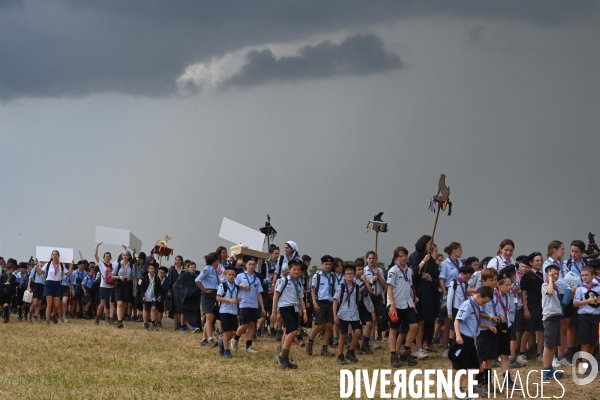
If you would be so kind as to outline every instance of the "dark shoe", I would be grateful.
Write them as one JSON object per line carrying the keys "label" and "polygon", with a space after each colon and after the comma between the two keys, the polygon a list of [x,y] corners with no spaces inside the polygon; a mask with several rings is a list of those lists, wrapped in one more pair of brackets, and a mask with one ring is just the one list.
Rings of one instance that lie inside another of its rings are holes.
{"label": "dark shoe", "polygon": [[324,356],[333,357],[336,356],[332,353],[330,353],[327,347],[322,347],[321,351],[321,355]]}
{"label": "dark shoe", "polygon": [[108,320],[109,325],[114,325],[115,323],[114,318],[109,318],[109,322]]}
{"label": "dark shoe", "polygon": [[52,320],[54,324],[57,324],[58,322],[58,318],[56,314],[55,314],[52,316]]}
{"label": "dark shoe", "polygon": [[359,361],[355,354],[353,350],[348,350],[346,354],[346,359],[347,359],[352,362],[355,363]]}
{"label": "dark shoe", "polygon": [[181,328],[181,324],[180,322],[176,322],[174,325],[174,330],[176,331],[180,329]]}
{"label": "dark shoe", "polygon": [[118,329],[122,329],[123,327],[123,323],[122,321],[118,321],[117,323],[117,327]]}
{"label": "dark shoe", "polygon": [[279,366],[285,369],[292,369],[292,366],[290,365],[288,360],[287,357],[281,356],[279,353],[276,357],[276,358],[278,362]]}
{"label": "dark shoe", "polygon": [[399,358],[400,361],[407,361],[407,355],[406,350],[402,350],[400,353]]}
{"label": "dark shoe", "polygon": [[395,354],[391,354],[390,358],[391,362],[391,366],[394,368],[399,368],[401,367],[401,363],[400,361],[397,353],[393,353]]}
{"label": "dark shoe", "polygon": [[149,324],[145,323],[144,326],[144,331],[149,331]]}
{"label": "dark shoe", "polygon": [[373,352],[371,348],[369,343],[368,342],[366,343],[363,342],[361,346],[361,351],[365,354],[373,354]]}
{"label": "dark shoe", "polygon": [[416,358],[411,355],[408,355],[407,353],[406,359],[407,365],[410,366],[414,366],[418,365]]}
{"label": "dark shoe", "polygon": [[347,363],[346,362],[343,354],[339,354],[341,355],[338,355],[337,359],[337,363],[340,365],[347,365]]}
{"label": "dark shoe", "polygon": [[305,348],[306,352],[308,355],[312,355],[313,354],[313,350],[314,342],[308,341],[307,340]]}
{"label": "dark shoe", "polygon": [[94,324],[97,325],[99,325],[99,317],[96,317],[95,320]]}
{"label": "dark shoe", "polygon": [[275,337],[275,338],[277,341],[281,341],[282,339],[282,332],[279,330],[278,329]]}

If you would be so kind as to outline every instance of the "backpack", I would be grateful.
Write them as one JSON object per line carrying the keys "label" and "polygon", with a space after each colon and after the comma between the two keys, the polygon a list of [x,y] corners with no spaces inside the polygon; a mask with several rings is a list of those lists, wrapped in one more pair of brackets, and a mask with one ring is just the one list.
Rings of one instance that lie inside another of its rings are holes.
{"label": "backpack", "polygon": [[78,269],[77,271],[72,272],[77,275],[76,276],[74,287],[74,291],[76,295],[82,294],[81,293],[81,285],[86,275],[87,274],[84,274],[84,278],[80,278]]}
{"label": "backpack", "polygon": [[106,268],[106,271],[104,276],[103,277],[105,284],[112,285],[114,285],[115,282],[112,276],[112,267],[105,264]]}
{"label": "backpack", "polygon": [[[344,295],[347,289],[347,285],[344,281],[340,286],[341,291],[340,295],[339,304],[341,305],[343,302]],[[354,282],[354,291],[356,295],[356,304],[358,307],[359,302],[359,298],[360,292],[358,285],[357,286]]]}
{"label": "backpack", "polygon": [[[48,262],[44,277],[45,281],[47,279],[51,263],[52,262]],[[59,264],[61,268],[61,280],[62,278],[63,273],[64,275],[64,270],[65,268],[63,264],[59,262]]]}

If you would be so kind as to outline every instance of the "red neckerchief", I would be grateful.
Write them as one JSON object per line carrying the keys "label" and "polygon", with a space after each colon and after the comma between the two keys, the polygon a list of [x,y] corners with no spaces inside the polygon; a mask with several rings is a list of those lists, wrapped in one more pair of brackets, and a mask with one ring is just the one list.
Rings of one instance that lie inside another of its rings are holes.
{"label": "red neckerchief", "polygon": [[541,280],[543,279],[543,278],[539,276],[537,271],[535,271],[532,267],[529,272],[533,274],[533,275]]}
{"label": "red neckerchief", "polygon": [[[506,297],[496,288],[494,292],[495,296],[497,300],[494,304],[494,313],[497,318],[496,308],[496,304],[500,304],[504,314],[505,320],[508,320],[508,316],[509,302],[507,294]],[[506,301],[506,306],[505,306],[503,301],[504,297]]]}

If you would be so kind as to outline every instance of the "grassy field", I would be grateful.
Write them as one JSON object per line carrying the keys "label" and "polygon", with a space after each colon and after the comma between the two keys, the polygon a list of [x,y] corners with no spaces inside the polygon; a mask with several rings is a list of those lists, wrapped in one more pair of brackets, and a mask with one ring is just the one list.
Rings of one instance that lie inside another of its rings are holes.
{"label": "grassy field", "polygon": [[[275,362],[276,341],[264,338],[253,346],[260,352],[251,356],[240,349],[230,361],[219,356],[216,348],[199,347],[201,335],[175,332],[168,326],[161,332],[144,332],[140,323],[128,322],[121,331],[103,322],[95,327],[91,321],[71,320],[66,324],[50,325],[13,322],[0,325],[2,361],[0,365],[0,399],[170,399],[195,398],[228,399],[254,398],[267,399],[339,399],[339,369],[334,357],[308,356],[303,348],[293,347],[291,355],[299,366],[297,371],[281,370]],[[587,386],[577,386],[572,382],[570,369],[561,381],[566,389],[565,399],[600,399],[597,381]],[[368,369],[389,368],[389,354],[385,347],[371,355],[359,355],[360,363],[347,367]],[[433,354],[416,368],[448,369],[451,364],[438,353]],[[552,383],[544,387],[544,396],[561,396],[562,390],[558,384]],[[541,369],[541,365],[531,362],[530,369]],[[535,395],[536,386],[530,385],[531,396]],[[513,398],[523,398],[520,392],[515,392]],[[243,339],[239,342],[242,349]]]}

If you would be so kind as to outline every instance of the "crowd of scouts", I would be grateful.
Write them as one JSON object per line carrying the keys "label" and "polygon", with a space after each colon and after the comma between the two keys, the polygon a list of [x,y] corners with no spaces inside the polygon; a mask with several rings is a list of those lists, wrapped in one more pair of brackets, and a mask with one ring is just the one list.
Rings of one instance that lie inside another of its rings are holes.
{"label": "crowd of scouts", "polygon": [[[418,240],[411,255],[405,247],[397,247],[387,272],[377,264],[377,255],[371,251],[349,264],[326,254],[312,277],[307,274],[312,258],[300,255],[295,241],[285,242],[283,254],[275,244],[269,250],[270,257],[257,272],[257,259],[251,256],[237,261],[223,246],[205,256],[202,271],[197,271],[196,263],[177,256],[172,267],[158,266],[155,258],[126,248],[113,263],[111,253],[98,254],[100,242],[94,250],[95,262],[61,263],[58,251],[53,251],[51,262],[40,264],[37,259],[19,263],[13,259],[0,259],[2,300],[0,309],[4,323],[9,323],[11,311],[18,315],[18,321],[66,323],[68,317],[91,319],[98,325],[102,319],[123,329],[123,321],[141,321],[145,330],[160,330],[165,313],[174,320],[174,330],[202,332],[201,346],[217,346],[222,357],[231,358],[241,339],[245,337],[245,352],[255,353],[252,342],[266,334],[278,342],[276,360],[282,368],[297,368],[290,357],[291,346],[303,347],[308,355],[314,355],[316,341],[322,344],[318,355],[337,358],[339,365],[359,361],[357,354],[371,354],[388,342],[391,367],[414,366],[440,348],[456,370],[474,369],[478,370],[478,393],[484,395],[492,367],[501,368],[505,382],[511,390],[515,386],[509,370],[525,366],[530,359],[542,364],[544,379],[560,379],[562,374],[554,368],[570,366],[577,349],[597,355],[600,314],[600,260],[586,260],[584,242],[577,240],[570,242],[570,256],[565,258],[565,245],[559,241],[551,241],[545,256],[538,252],[513,258],[515,244],[509,239],[501,241],[496,257],[462,259],[462,245],[454,241],[444,248],[445,257],[427,235]],[[568,274],[579,278],[576,290],[561,290],[557,283]]]}

